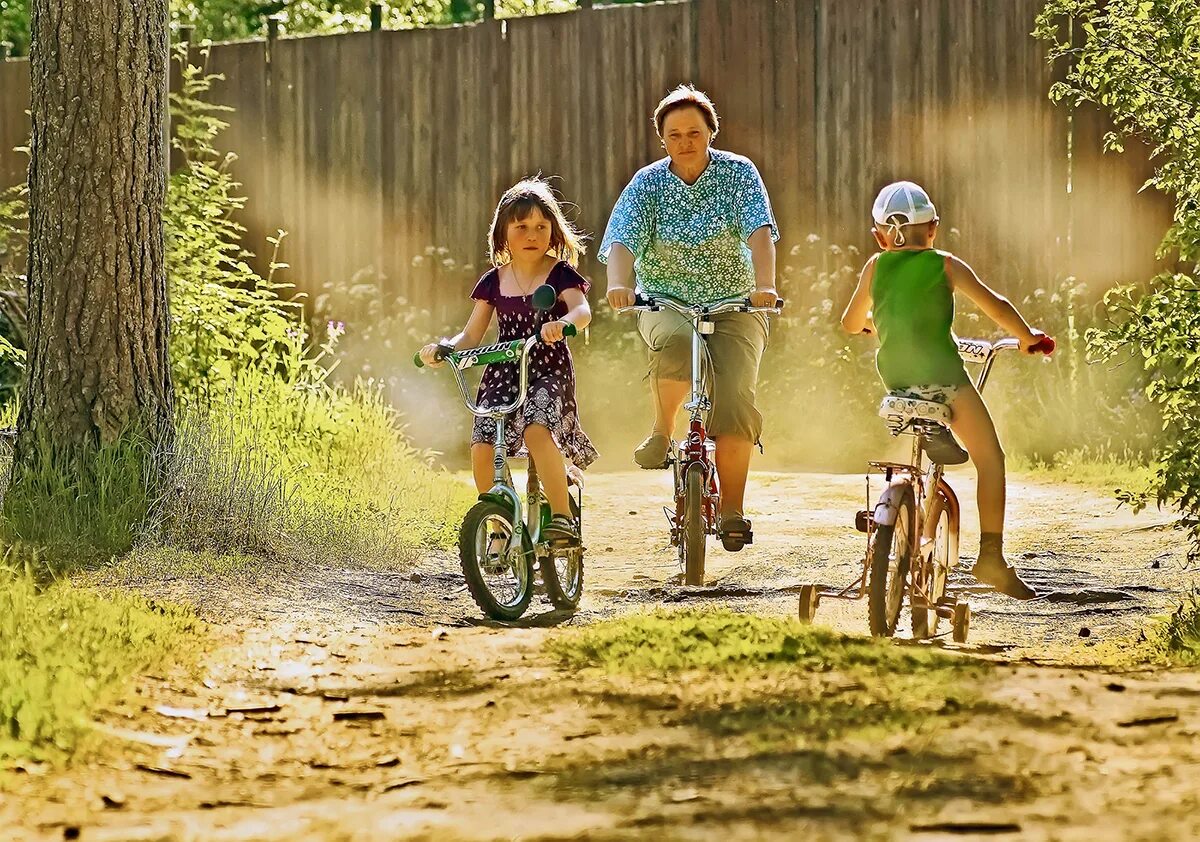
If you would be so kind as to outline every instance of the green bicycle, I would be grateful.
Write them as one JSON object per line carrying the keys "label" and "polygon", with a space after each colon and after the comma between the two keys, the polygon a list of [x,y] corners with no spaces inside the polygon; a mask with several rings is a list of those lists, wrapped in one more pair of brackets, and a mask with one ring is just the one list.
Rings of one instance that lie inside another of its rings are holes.
{"label": "green bicycle", "polygon": [[[473,415],[495,419],[493,485],[464,516],[459,535],[460,560],[469,593],[483,613],[494,620],[512,621],[521,617],[530,605],[536,586],[536,571],[551,603],[558,609],[574,610],[582,597],[584,569],[582,543],[549,540],[543,536],[551,518],[551,509],[541,487],[532,458],[529,462],[524,500],[515,488],[505,447],[506,419],[523,405],[527,396],[530,351],[542,340],[533,336],[460,351],[441,344],[436,357],[449,363],[464,403]],[[518,364],[519,384],[516,398],[506,406],[481,407],[472,399],[464,374],[469,368],[507,362]],[[572,519],[577,533],[582,536],[582,479],[576,471],[567,471]],[[548,284],[535,291],[533,298],[535,308],[548,300],[552,307],[557,294]],[[563,334],[574,337],[576,329],[568,324]],[[417,368],[424,367],[418,355],[413,358]]]}

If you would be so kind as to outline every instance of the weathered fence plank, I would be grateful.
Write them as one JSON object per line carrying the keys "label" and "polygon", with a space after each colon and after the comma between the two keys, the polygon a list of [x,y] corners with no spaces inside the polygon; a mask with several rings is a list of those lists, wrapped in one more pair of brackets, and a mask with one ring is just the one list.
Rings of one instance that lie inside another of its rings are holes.
{"label": "weathered fence plank", "polygon": [[[939,205],[947,229],[945,241],[1013,295],[1026,294],[1073,270],[1096,292],[1115,282],[1145,279],[1154,268],[1153,249],[1169,221],[1169,204],[1161,197],[1133,194],[1150,172],[1143,150],[1100,156],[1100,141],[1108,123],[1094,111],[1070,112],[1047,101],[1046,92],[1056,73],[1029,32],[1042,0],[693,0],[613,7],[436,29],[223,44],[212,47],[207,69],[227,76],[214,90],[214,99],[237,109],[220,145],[239,154],[233,169],[250,201],[242,216],[259,268],[266,269],[267,237],[279,227],[291,232],[282,257],[293,267],[286,277],[311,294],[358,276],[380,280],[385,308],[428,308],[436,317],[464,310],[467,285],[485,266],[484,231],[499,193],[522,176],[543,172],[578,209],[577,222],[598,241],[616,196],[635,170],[662,154],[649,119],[661,94],[689,78],[713,95],[724,121],[718,145],[753,158],[768,185],[782,229],[782,261],[813,232],[826,242],[869,246],[869,204],[880,185],[900,177],[924,182]],[[28,67],[24,61],[0,62],[0,177],[12,184],[25,176],[25,159],[10,150],[27,139]],[[590,257],[584,268],[599,280],[603,273]]]}

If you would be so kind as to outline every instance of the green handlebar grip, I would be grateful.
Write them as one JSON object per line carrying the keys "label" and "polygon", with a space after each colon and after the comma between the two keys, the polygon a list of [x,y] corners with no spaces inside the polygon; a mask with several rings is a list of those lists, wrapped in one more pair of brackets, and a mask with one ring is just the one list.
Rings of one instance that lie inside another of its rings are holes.
{"label": "green handlebar grip", "polygon": [[565,337],[572,337],[576,336],[578,332],[576,326],[570,323],[565,323],[563,332]]}
{"label": "green handlebar grip", "polygon": [[418,368],[423,368],[424,364],[420,356],[420,352],[414,354],[413,361],[414,365]]}

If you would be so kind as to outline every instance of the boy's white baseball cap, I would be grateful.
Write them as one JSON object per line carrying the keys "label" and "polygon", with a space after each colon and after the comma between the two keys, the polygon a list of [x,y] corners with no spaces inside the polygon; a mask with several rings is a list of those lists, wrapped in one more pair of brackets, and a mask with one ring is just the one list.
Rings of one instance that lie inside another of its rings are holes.
{"label": "boy's white baseball cap", "polygon": [[888,185],[881,190],[874,203],[872,213],[875,223],[882,225],[887,224],[889,219],[896,215],[903,217],[907,224],[919,224],[937,220],[937,212],[926,191],[918,185],[909,181],[900,181]]}

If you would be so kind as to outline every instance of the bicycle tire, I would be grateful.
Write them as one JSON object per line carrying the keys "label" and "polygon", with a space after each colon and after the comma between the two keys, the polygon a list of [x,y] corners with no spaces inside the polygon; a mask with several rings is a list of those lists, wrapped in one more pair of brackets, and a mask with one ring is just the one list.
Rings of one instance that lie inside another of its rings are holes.
{"label": "bicycle tire", "polygon": [[684,580],[686,585],[704,585],[706,545],[707,533],[703,509],[704,503],[705,479],[703,465],[694,464],[688,467],[684,479],[684,521],[682,533],[682,541],[684,561]]}
{"label": "bicycle tire", "polygon": [[[582,596],[584,575],[584,549],[581,542],[577,547],[573,547],[564,551],[576,555],[573,564],[568,561],[566,583],[561,579],[555,561],[556,556],[552,555],[547,556],[542,567],[542,576],[547,596],[554,607],[563,610],[573,610],[577,608]],[[571,497],[570,502],[572,518],[577,529],[581,529],[581,513],[579,505],[575,498]]]}
{"label": "bicycle tire", "polygon": [[[480,548],[485,552],[490,536],[487,525],[489,521],[506,525],[510,535],[514,532],[512,510],[493,501],[480,501],[469,510],[462,522],[459,538],[460,560],[469,593],[476,604],[485,615],[494,620],[511,621],[520,618],[528,607],[533,594],[534,584],[531,549],[526,542],[520,549],[517,564],[515,593],[511,599],[503,600],[496,595],[485,579],[480,560]],[[513,553],[511,548],[505,553]]]}
{"label": "bicycle tire", "polygon": [[[950,559],[950,545],[951,516],[949,503],[939,490],[931,515],[935,525],[934,548],[925,580],[931,607],[918,608],[910,603],[913,639],[927,639],[937,634],[940,618],[935,607],[945,597]],[[939,566],[934,560],[940,555],[943,563]]]}
{"label": "bicycle tire", "polygon": [[[872,555],[868,599],[868,609],[870,632],[875,637],[890,637],[894,635],[903,604],[913,543],[914,505],[911,491],[902,497],[894,524],[877,526],[871,548]],[[894,571],[891,564],[893,553],[896,557]]]}

